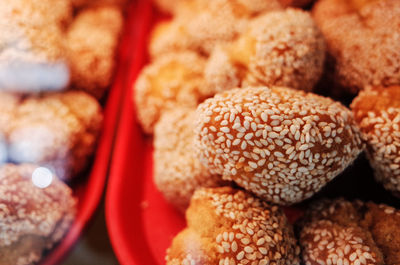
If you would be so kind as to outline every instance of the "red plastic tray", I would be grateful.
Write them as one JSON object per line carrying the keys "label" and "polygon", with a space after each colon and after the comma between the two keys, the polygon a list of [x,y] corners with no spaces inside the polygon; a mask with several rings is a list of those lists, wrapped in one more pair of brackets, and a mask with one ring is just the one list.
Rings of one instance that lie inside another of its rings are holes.
{"label": "red plastic tray", "polygon": [[164,264],[165,251],[170,244],[172,239],[185,225],[185,221],[182,215],[165,202],[162,196],[156,189],[152,181],[152,139],[144,136],[136,121],[131,88],[140,70],[147,61],[147,39],[152,26],[160,17],[153,8],[151,1],[136,1],[131,14],[135,20],[131,29],[135,45],[130,48],[134,51],[134,61],[130,68],[129,87],[125,92],[122,112],[116,140],[115,149],[106,196],[106,220],[112,245],[121,264]]}
{"label": "red plastic tray", "polygon": [[60,243],[47,253],[46,257],[39,263],[42,265],[51,265],[58,264],[64,259],[74,246],[96,210],[102,197],[106,182],[112,155],[112,152],[115,140],[116,129],[121,110],[122,95],[126,85],[127,69],[128,64],[132,61],[130,47],[132,44],[129,29],[132,20],[129,15],[126,20],[124,33],[122,37],[118,54],[118,64],[116,74],[105,105],[103,128],[99,140],[93,163],[86,180],[73,186],[74,194],[78,199],[78,212],[73,224],[67,234]]}

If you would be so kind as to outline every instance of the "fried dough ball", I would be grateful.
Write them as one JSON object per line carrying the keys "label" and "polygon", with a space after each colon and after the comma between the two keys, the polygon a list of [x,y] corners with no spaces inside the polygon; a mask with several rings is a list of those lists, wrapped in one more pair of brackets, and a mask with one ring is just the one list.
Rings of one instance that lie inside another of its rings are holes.
{"label": "fried dough ball", "polygon": [[204,1],[198,0],[179,5],[177,13],[173,20],[157,27],[150,42],[150,53],[153,58],[163,53],[180,50],[191,50],[207,56],[210,54],[216,45],[227,44],[239,36],[246,28],[250,18],[257,15],[262,12],[268,12],[282,8],[278,1],[266,1],[258,0],[246,1],[242,0],[238,1],[223,0],[209,1]]}
{"label": "fried dough ball", "polygon": [[111,83],[116,63],[116,53],[123,22],[123,16],[120,9],[114,6],[104,6],[100,7],[86,9],[79,13],[70,27],[67,34],[68,50],[68,58],[70,62],[72,86],[88,93],[99,99],[103,96],[106,89]]}
{"label": "fried dough ball", "polygon": [[57,94],[48,94],[36,97],[30,97],[21,102],[16,110],[15,119],[11,122],[7,138],[8,144],[9,160],[16,163],[22,163],[26,162],[38,164],[48,167],[57,173],[58,177],[64,180],[69,180],[83,170],[94,151],[97,137],[101,128],[102,120],[101,108],[96,100],[83,92],[73,91]]}
{"label": "fried dough ball", "polygon": [[[33,264],[37,262],[41,259],[43,251],[49,249],[63,237],[73,221],[76,214],[76,199],[73,198],[71,189],[54,176],[40,174],[44,169],[37,166],[28,164],[17,165],[7,164],[0,167],[0,264],[13,264],[24,265]],[[50,177],[51,182],[47,183],[48,177]]]}
{"label": "fried dough ball", "polygon": [[400,86],[392,86],[390,87],[381,87],[369,88],[360,92],[351,105],[355,118],[361,130],[363,137],[367,144],[367,156],[375,172],[375,178],[384,185],[384,187],[400,196],[400,147],[398,146],[400,142]]}
{"label": "fried dough ball", "polygon": [[171,246],[167,251],[166,261],[168,265],[183,264],[271,264],[290,265],[299,264],[299,249],[291,227],[282,211],[276,206],[272,206],[258,199],[243,191],[233,189],[229,187],[196,190],[186,214],[188,227],[175,237]]}
{"label": "fried dough ball", "polygon": [[355,93],[363,89],[367,86],[383,86],[396,85],[400,83],[400,36],[398,26],[400,22],[400,1],[394,0],[383,0],[379,1],[371,0],[354,0],[350,1],[338,0],[319,0],[313,9],[313,14],[317,24],[323,33],[327,43],[327,48],[331,61],[333,72],[333,77],[331,81],[337,83],[348,92]]}
{"label": "fried dough ball", "polygon": [[318,81],[322,73],[325,54],[325,44],[322,36],[308,12],[295,9],[287,9],[283,11],[270,12],[251,21],[247,32],[241,35],[239,39],[233,43],[229,49],[230,56],[233,63],[246,69],[246,74],[244,84],[249,85],[274,85],[285,86],[310,91]]}
{"label": "fried dough ball", "polygon": [[222,175],[224,179],[234,181],[240,186],[266,200],[274,203],[286,205],[299,202],[310,197],[345,169],[357,156],[363,149],[358,129],[353,118],[351,111],[339,103],[324,97],[302,91],[281,87],[250,87],[246,88],[235,89],[218,94],[199,105],[197,112],[196,142],[201,162],[211,169],[212,173]]}
{"label": "fried dough ball", "polygon": [[168,201],[181,211],[184,212],[188,206],[191,198],[195,190],[202,187],[212,187],[223,186],[224,183],[220,176],[211,174],[207,168],[201,164],[199,160],[195,154],[194,145],[195,136],[194,132],[195,122],[195,108],[177,108],[163,114],[155,127],[154,138],[154,180],[157,187]]}
{"label": "fried dough ball", "polygon": [[71,12],[70,5],[68,0],[4,0],[0,2],[0,30],[1,34],[0,41],[0,84],[0,90],[4,91],[33,92],[52,90],[62,90],[69,84],[69,71],[67,63],[65,60],[65,53],[63,35],[63,25],[71,18]]}
{"label": "fried dough ball", "polygon": [[185,21],[181,19],[175,19],[173,20],[160,22],[157,24],[152,32],[149,44],[149,52],[152,58],[156,58],[170,52],[182,51],[189,50],[200,53],[199,49],[195,42],[191,39],[187,32],[185,28]]}
{"label": "fried dough ball", "polygon": [[304,220],[301,222],[300,243],[302,250],[303,261],[306,265],[329,264],[351,264],[392,265],[399,264],[400,260],[400,241],[395,235],[400,223],[400,211],[385,205],[378,205],[372,202],[364,203],[360,201],[351,202],[341,199],[337,199],[333,201],[327,200],[320,201],[314,204],[308,211]]}
{"label": "fried dough ball", "polygon": [[0,92],[0,165],[6,162],[8,158],[7,141],[6,136],[9,132],[9,125],[15,116],[15,111],[19,101],[19,96],[10,93]]}
{"label": "fried dough ball", "polygon": [[165,111],[179,106],[196,107],[199,102],[212,95],[212,91],[206,91],[203,82],[203,75],[205,59],[192,52],[184,52],[180,53],[173,53],[164,55],[145,67],[139,76],[134,86],[134,100],[136,104],[138,119],[146,133],[152,133],[155,125],[161,114]]}
{"label": "fried dough ball", "polygon": [[279,0],[280,3],[285,7],[291,6],[292,7],[305,7],[311,4],[315,0]]}

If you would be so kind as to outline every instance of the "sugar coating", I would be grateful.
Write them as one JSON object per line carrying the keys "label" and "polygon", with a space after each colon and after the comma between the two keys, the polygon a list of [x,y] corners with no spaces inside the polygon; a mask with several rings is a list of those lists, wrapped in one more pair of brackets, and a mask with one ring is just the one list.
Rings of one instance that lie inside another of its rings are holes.
{"label": "sugar coating", "polygon": [[211,172],[222,175],[224,179],[234,181],[239,185],[268,201],[280,204],[289,204],[298,202],[310,197],[341,172],[352,162],[363,149],[358,129],[355,124],[351,111],[339,103],[324,97],[302,91],[281,87],[248,87],[250,88],[235,89],[218,94],[199,105],[197,110],[196,143],[201,162],[210,168]]}
{"label": "sugar coating", "polygon": [[328,52],[335,62],[333,65],[333,82],[337,82],[345,89],[350,92],[355,93],[363,89],[367,86],[386,86],[399,84],[400,80],[400,34],[398,34],[398,26],[400,22],[400,2],[396,0],[368,1],[355,1],[323,0],[317,2],[313,9],[313,15],[317,24],[323,33],[327,43]]}
{"label": "sugar coating", "polygon": [[162,112],[179,106],[196,107],[199,102],[212,95],[212,91],[207,91],[203,83],[203,75],[205,59],[192,52],[187,51],[185,52],[167,54],[158,58],[150,64],[144,67],[134,85],[134,100],[136,104],[136,108],[139,121],[146,133],[152,133],[155,125]]}
{"label": "sugar coating", "polygon": [[184,212],[189,205],[190,200],[195,190],[204,187],[212,187],[223,186],[223,182],[220,176],[211,174],[207,168],[201,164],[195,153],[194,141],[195,139],[194,129],[195,125],[195,108],[185,108],[179,107],[172,110],[165,112],[155,126],[154,137],[154,180],[157,187],[168,201],[181,211]]}
{"label": "sugar coating", "polygon": [[71,81],[73,86],[90,94],[97,98],[102,98],[106,89],[111,83],[114,71],[117,47],[123,23],[123,18],[121,10],[115,6],[102,6],[95,8],[89,8],[81,11],[70,26],[67,33],[68,54],[71,70]]}
{"label": "sugar coating", "polygon": [[392,207],[381,204],[377,204],[370,202],[366,203],[359,201],[350,202],[340,198],[333,200],[323,200],[312,204],[300,225],[302,229],[300,233],[300,242],[302,249],[303,260],[306,265],[324,264],[397,264],[400,260],[400,241],[393,236],[388,236],[388,234],[393,233],[400,222],[400,212]]}
{"label": "sugar coating", "polygon": [[228,187],[197,190],[192,198],[190,206],[186,213],[188,227],[175,238],[167,253],[167,264],[283,264],[291,265],[299,264],[298,255],[300,251],[298,247],[291,227],[282,211],[276,206],[272,206],[252,196],[248,193]]}
{"label": "sugar coating", "polygon": [[50,248],[61,239],[69,228],[76,214],[76,199],[73,198],[71,189],[55,177],[51,185],[44,189],[39,188],[33,185],[31,177],[33,172],[38,166],[27,164],[17,165],[7,164],[0,167],[0,264],[20,264],[22,265],[35,263],[40,259],[44,250]]}
{"label": "sugar coating", "polygon": [[14,114],[13,119],[5,127],[5,138],[7,142],[8,160],[17,163],[21,163],[28,162],[46,166],[54,170],[61,179],[68,180],[80,172],[86,167],[88,160],[93,153],[102,122],[102,117],[101,108],[97,101],[92,97],[83,92],[73,91],[63,93],[47,94],[39,96],[31,96],[20,100],[14,108]]}
{"label": "sugar coating", "polygon": [[[5,0],[0,2],[0,30],[2,33],[0,39],[0,45],[2,48],[0,54],[0,90],[27,92],[37,92],[51,90],[59,90],[63,89],[68,85],[69,79],[69,72],[67,63],[65,59],[65,53],[63,35],[63,29],[70,20],[72,15],[69,0],[44,1],[38,0],[31,1],[25,0]],[[25,78],[20,78],[22,74]]]}
{"label": "sugar coating", "polygon": [[249,70],[245,82],[246,85],[272,85],[285,86],[310,91],[319,79],[322,73],[325,54],[325,44],[322,35],[308,12],[297,9],[289,9],[282,11],[274,11],[261,16],[251,21],[248,32],[243,35],[242,38],[248,38],[254,50],[250,55],[249,62],[245,67]]}
{"label": "sugar coating", "polygon": [[392,86],[390,87],[372,87],[360,92],[358,96],[354,99],[351,107],[357,122],[361,130],[364,139],[367,144],[367,156],[371,165],[374,169],[376,179],[383,184],[385,188],[393,192],[398,195],[400,194],[400,105],[400,86]]}

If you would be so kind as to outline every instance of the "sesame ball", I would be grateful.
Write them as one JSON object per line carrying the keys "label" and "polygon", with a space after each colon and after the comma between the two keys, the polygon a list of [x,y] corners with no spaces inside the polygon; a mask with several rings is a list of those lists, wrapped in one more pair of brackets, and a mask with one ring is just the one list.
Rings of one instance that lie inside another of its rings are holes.
{"label": "sesame ball", "polygon": [[360,92],[358,96],[354,99],[351,105],[357,123],[361,130],[363,138],[367,144],[366,153],[370,163],[374,170],[376,180],[382,183],[384,187],[400,196],[400,147],[398,146],[400,141],[400,86],[392,86],[390,87],[370,87],[365,90]]}
{"label": "sesame ball", "polygon": [[205,91],[203,84],[203,75],[205,59],[192,52],[183,52],[181,53],[171,53],[158,58],[150,64],[144,67],[137,80],[134,86],[134,100],[136,104],[138,119],[146,133],[152,133],[155,124],[164,110],[172,109],[178,106],[196,107],[198,103],[213,94],[209,91]]}
{"label": "sesame ball", "polygon": [[299,202],[310,197],[345,169],[357,156],[362,150],[363,146],[351,111],[339,103],[324,97],[302,91],[281,87],[249,87],[247,88],[235,89],[218,94],[199,105],[197,110],[196,143],[201,161],[215,174],[221,174],[225,180],[231,180],[265,200],[279,204],[290,204]]}
{"label": "sesame ball", "polygon": [[176,236],[167,252],[167,264],[282,264],[290,265],[299,264],[299,250],[291,227],[282,211],[276,206],[272,206],[253,197],[248,193],[228,187],[196,190],[186,214],[188,227]]}
{"label": "sesame ball", "polygon": [[300,243],[302,250],[303,263],[307,265],[328,264],[372,264],[370,265],[397,264],[400,260],[400,241],[393,235],[400,224],[400,211],[389,206],[381,204],[380,205],[370,202],[366,203],[359,201],[350,202],[340,198],[333,200],[324,200],[314,203],[306,213],[304,218],[299,224],[301,229],[300,234]]}
{"label": "sesame ball", "polygon": [[76,213],[76,199],[73,198],[71,189],[55,177],[57,176],[52,176],[52,181],[48,186],[42,188],[34,184],[38,166],[27,164],[18,165],[7,164],[0,167],[0,264],[12,264],[25,265],[37,263],[41,258],[44,250],[49,249],[63,237],[72,223]]}
{"label": "sesame ball", "polygon": [[285,86],[308,91],[312,89],[319,79],[322,73],[325,54],[325,45],[322,35],[308,12],[297,9],[287,9],[283,11],[275,11],[260,16],[251,21],[247,31],[237,40],[230,46],[230,53],[231,59],[235,64],[243,67],[247,70],[244,82],[245,85],[274,85]]}
{"label": "sesame ball", "polygon": [[195,108],[188,108],[179,107],[165,112],[155,126],[154,137],[154,180],[157,187],[168,201],[178,209],[183,212],[185,211],[195,190],[202,187],[216,187],[224,184],[220,176],[211,174],[207,168],[201,164],[195,153],[195,148],[194,144],[195,136],[194,132],[195,122]]}
{"label": "sesame ball", "polygon": [[116,63],[115,58],[120,35],[123,23],[123,18],[121,10],[114,6],[103,6],[95,8],[88,8],[79,13],[69,28],[67,33],[68,55],[71,71],[71,85],[75,88],[86,92],[99,99],[103,96],[106,90],[111,84]]}
{"label": "sesame ball", "polygon": [[326,40],[328,53],[332,60],[331,65],[333,77],[331,81],[336,83],[341,86],[344,90],[352,93],[356,93],[368,86],[385,86],[396,85],[400,83],[400,36],[398,28],[400,21],[400,1],[394,0],[383,0],[379,1],[371,0],[356,0],[348,1],[326,0],[319,0],[313,8],[313,15]]}
{"label": "sesame ball", "polygon": [[33,163],[48,167],[55,171],[58,177],[64,180],[70,180],[85,169],[90,158],[94,151],[102,123],[102,117],[101,108],[97,101],[92,97],[83,92],[73,91],[63,93],[47,94],[39,96],[31,96],[26,98],[19,103],[15,110],[15,117],[8,126],[7,140],[9,160],[16,163]]}
{"label": "sesame ball", "polygon": [[70,5],[68,0],[4,0],[0,2],[0,32],[2,32],[0,39],[0,46],[2,47],[0,51],[0,91],[12,91],[28,93],[35,92],[60,90],[65,89],[69,82],[69,71],[67,62],[65,59],[65,49],[63,35],[63,30],[65,25],[72,15]]}

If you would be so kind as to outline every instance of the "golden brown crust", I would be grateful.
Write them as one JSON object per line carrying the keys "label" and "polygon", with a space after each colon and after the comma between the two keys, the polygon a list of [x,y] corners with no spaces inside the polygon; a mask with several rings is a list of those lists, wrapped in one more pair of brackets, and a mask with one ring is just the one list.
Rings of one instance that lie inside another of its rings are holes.
{"label": "golden brown crust", "polygon": [[50,248],[63,237],[73,220],[76,212],[76,201],[72,196],[72,190],[54,176],[50,186],[42,189],[34,185],[32,181],[32,175],[37,166],[26,164],[15,166],[17,165],[5,164],[0,169],[0,231],[1,235],[0,242],[0,264],[21,264],[19,265],[31,264],[38,261],[41,257],[44,250]]}
{"label": "golden brown crust", "polygon": [[291,227],[282,211],[276,206],[271,206],[253,197],[248,193],[227,187],[210,189],[201,189],[196,191],[186,214],[188,226],[184,231],[175,238],[171,247],[167,253],[167,264],[187,264],[184,262],[201,262],[197,264],[245,264],[253,262],[259,262],[256,264],[284,264],[288,265],[299,264],[298,256],[299,250]]}
{"label": "golden brown crust", "polygon": [[79,13],[69,28],[67,33],[68,55],[71,71],[71,81],[73,86],[90,94],[99,99],[103,96],[106,89],[111,83],[116,63],[116,53],[123,22],[123,16],[120,9],[114,6],[101,6],[101,7],[85,9]]}
{"label": "golden brown crust", "polygon": [[290,204],[298,202],[310,197],[332,179],[344,170],[357,156],[362,150],[363,146],[351,112],[341,104],[330,99],[301,91],[282,87],[252,87],[232,90],[219,94],[199,105],[197,123],[197,144],[201,161],[211,169],[213,173],[220,174],[227,180],[232,180],[242,187],[271,202],[282,204]]}
{"label": "golden brown crust", "polygon": [[361,92],[353,101],[351,105],[354,115],[361,130],[364,140],[367,144],[367,156],[371,164],[375,171],[375,178],[384,185],[384,187],[398,195],[400,191],[400,148],[397,146],[400,141],[400,86],[392,86],[390,87],[379,87],[369,88]]}
{"label": "golden brown crust", "polygon": [[175,53],[167,54],[159,58],[152,63],[143,68],[134,86],[134,99],[139,121],[146,133],[152,133],[156,122],[164,111],[180,106],[189,107],[196,107],[198,103],[202,101],[213,94],[211,91],[205,91],[203,75],[205,59],[192,52]]}
{"label": "golden brown crust", "polygon": [[397,264],[400,260],[399,249],[400,251],[400,241],[394,236],[394,231],[397,231],[400,220],[400,211],[385,205],[378,205],[372,202],[364,203],[360,201],[349,202],[342,199],[324,200],[313,204],[307,212],[301,223],[300,242],[303,252],[303,260],[306,265],[323,264],[368,264]]}
{"label": "golden brown crust", "polygon": [[323,33],[327,43],[328,52],[335,59],[334,66],[333,81],[338,83],[350,92],[355,93],[369,85],[378,86],[388,86],[400,83],[400,72],[399,68],[400,56],[400,36],[393,33],[398,31],[398,25],[400,22],[400,2],[396,0],[366,1],[319,0],[313,8],[313,15],[318,25]]}
{"label": "golden brown crust", "polygon": [[248,73],[244,82],[248,85],[270,85],[287,86],[292,88],[310,91],[318,81],[322,73],[323,66],[325,55],[325,44],[322,35],[308,12],[296,9],[285,9],[287,10],[271,12],[254,19],[249,26],[249,31],[240,37],[247,39],[247,46],[252,45],[248,49],[253,50],[248,54],[249,58],[241,60],[247,61],[244,66],[248,69]]}
{"label": "golden brown crust", "polygon": [[176,109],[165,112],[155,126],[154,137],[154,180],[157,187],[163,194],[166,199],[183,213],[189,205],[190,199],[196,189],[203,187],[213,187],[222,186],[224,182],[220,176],[211,174],[207,168],[201,164],[195,153],[194,141],[195,139],[194,129],[195,125],[195,108],[176,108]]}

